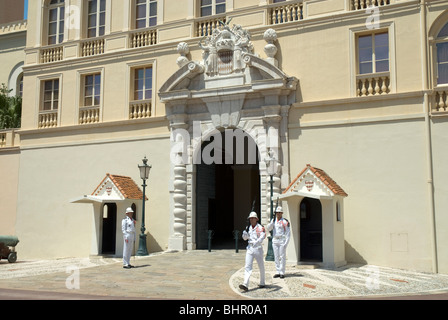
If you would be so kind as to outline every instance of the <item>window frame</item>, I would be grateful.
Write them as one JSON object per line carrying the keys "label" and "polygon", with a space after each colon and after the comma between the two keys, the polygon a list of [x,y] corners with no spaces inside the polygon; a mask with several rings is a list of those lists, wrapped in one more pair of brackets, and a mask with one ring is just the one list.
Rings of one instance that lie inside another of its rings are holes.
{"label": "window frame", "polygon": [[[153,65],[146,65],[142,66],[137,66],[132,68],[131,73],[131,97],[130,101],[132,102],[139,101],[144,101],[148,100],[152,101],[154,96],[154,70]],[[151,96],[150,98],[146,98],[146,91],[149,91],[146,87],[146,82],[144,79],[148,78],[147,77],[146,75],[147,69],[151,69]],[[136,84],[137,80],[136,73],[138,70],[142,70],[142,68],[144,72],[143,83],[143,89],[139,90],[136,88]],[[138,99],[135,98],[138,91],[144,91],[143,92],[143,99]]]}
{"label": "window frame", "polygon": [[[73,122],[79,125],[79,118],[80,112],[84,109],[90,109],[99,108],[99,118],[98,123],[103,122],[104,93],[105,83],[105,67],[98,67],[100,68],[95,68],[79,70],[77,72],[77,77],[76,98],[75,105],[77,109],[77,112],[75,112]],[[100,75],[100,101],[99,105],[93,105],[85,106],[85,81],[87,76],[94,75],[98,74]]]}
{"label": "window frame", "polygon": [[[48,45],[57,45],[63,43],[65,39],[65,8],[66,5],[65,0],[55,0],[59,2],[51,5],[51,1],[47,1],[46,16],[46,38],[45,43]],[[55,22],[56,24],[56,33],[51,35],[50,34],[50,29],[51,31],[50,24],[54,22],[50,22],[51,16],[51,11],[56,9],[57,14]],[[50,37],[55,37],[55,42],[53,43],[50,42]],[[61,37],[62,35],[62,39],[60,39]],[[61,25],[62,22],[62,27]],[[62,9],[62,13],[61,12]],[[62,14],[62,18],[61,15]]]}
{"label": "window frame", "polygon": [[[439,45],[444,44],[448,47],[448,34],[445,36],[439,36],[442,31],[446,28],[448,29],[448,20],[438,31],[433,41],[434,59],[435,62],[434,67],[434,82],[436,86],[448,86],[448,70],[446,75],[447,81],[445,82],[439,83],[439,66],[441,63],[439,62],[438,47]],[[448,65],[448,59],[445,61],[442,63]]]}
{"label": "window frame", "polygon": [[[40,89],[41,94],[40,97],[39,109],[39,113],[44,112],[55,112],[55,111],[59,112],[61,99],[60,100],[61,94],[61,83],[60,78],[56,77],[52,78],[46,79],[41,79],[40,84],[41,88]],[[49,83],[47,82],[52,82],[51,96],[51,100],[47,100],[45,99],[45,95],[47,91],[45,88],[46,88],[46,83]],[[56,81],[58,82],[57,99],[56,101],[55,98],[54,82]],[[47,110],[45,108],[45,103],[47,102],[50,101],[51,105],[51,108]],[[54,109],[54,104],[57,100],[57,105]]]}
{"label": "window frame", "polygon": [[[390,63],[391,65],[390,58],[391,54],[390,51],[390,47],[389,34],[387,30],[379,30],[377,31],[373,31],[369,33],[364,33],[356,35],[356,59],[357,67],[356,71],[357,75],[373,74],[378,73],[386,72],[390,72]],[[371,45],[372,53],[370,63],[371,63],[372,71],[370,72],[361,73],[360,49],[360,37],[366,37],[371,36]],[[386,61],[386,59],[382,59],[380,60],[376,59],[376,55],[377,47],[375,42],[376,40],[376,35],[387,34],[387,45],[388,59],[387,57],[388,66],[387,70],[383,71],[377,71],[377,63],[381,61]]]}
{"label": "window frame", "polygon": [[[92,73],[87,73],[82,76],[82,83],[81,87],[82,89],[81,98],[79,107],[82,108],[88,108],[101,107],[102,95],[102,87],[103,83],[102,74],[101,72],[96,72]],[[88,96],[86,95],[87,87],[87,86],[92,87],[92,94]],[[87,83],[87,79],[88,77],[92,77],[92,85],[88,85]],[[88,105],[86,104],[86,100],[88,97],[92,99],[92,103]],[[94,104],[96,96],[99,96],[99,99],[98,104]],[[98,76],[99,78],[99,88],[97,89],[98,84],[96,83],[97,79]]]}
{"label": "window frame", "polygon": [[[127,81],[126,90],[126,102],[125,107],[123,110],[123,115],[126,120],[129,116],[129,106],[134,103],[140,101],[151,101],[151,109],[152,117],[156,116],[156,90],[157,68],[157,59],[148,59],[144,60],[127,63],[127,68],[126,77]],[[152,67],[152,98],[149,100],[134,100],[135,85],[135,69],[148,68],[148,67]]]}
{"label": "window frame", "polygon": [[[107,28],[108,22],[108,1],[106,0],[86,0],[85,5],[86,5],[85,14],[86,19],[85,22],[85,38],[90,39],[105,36],[108,32]],[[90,12],[90,8],[89,4],[94,1],[96,1],[97,5],[97,8],[96,12]],[[95,23],[96,23],[94,27],[90,27],[89,22],[90,24],[90,16],[92,16],[95,15]],[[101,19],[101,14],[104,13],[104,25],[100,25]],[[91,30],[95,30],[95,35],[90,36],[89,31]],[[101,11],[101,2],[104,2],[104,11]],[[103,31],[101,35],[101,28],[103,28]]]}
{"label": "window frame", "polygon": [[[158,0],[144,0],[146,8],[144,20],[145,20],[145,26],[143,27],[139,27],[137,26],[138,20],[142,20],[144,19],[139,19],[137,18],[138,10],[138,6],[143,4],[138,4],[138,0],[134,0],[133,3],[133,8],[134,12],[133,17],[133,24],[132,29],[137,30],[149,28],[153,28],[157,26],[159,22],[159,5],[160,5]],[[151,15],[151,4],[155,2],[156,8],[155,12],[156,11],[155,15]],[[155,19],[155,24],[151,26],[151,19]]]}
{"label": "window frame", "polygon": [[[227,1],[225,0],[210,0],[211,4],[206,5],[202,5],[202,0],[198,0],[197,4],[198,8],[198,17],[202,18],[207,17],[212,17],[218,15],[224,15],[226,14],[228,9],[227,6]],[[211,7],[211,14],[205,15],[203,15],[202,10],[205,7]],[[219,6],[221,6],[224,5],[224,11],[219,13],[216,13],[218,5]],[[215,2],[217,1],[221,1],[219,3]]]}
{"label": "window frame", "polygon": [[[396,93],[396,60],[395,56],[396,48],[395,22],[391,21],[381,22],[379,29],[368,30],[365,25],[352,27],[348,29],[349,35],[349,43],[350,75],[350,84],[349,88],[351,97],[357,97],[357,77],[359,76],[358,71],[358,58],[357,39],[359,35],[371,34],[373,32],[388,32],[389,54],[389,93]],[[387,75],[387,72],[383,73]]]}

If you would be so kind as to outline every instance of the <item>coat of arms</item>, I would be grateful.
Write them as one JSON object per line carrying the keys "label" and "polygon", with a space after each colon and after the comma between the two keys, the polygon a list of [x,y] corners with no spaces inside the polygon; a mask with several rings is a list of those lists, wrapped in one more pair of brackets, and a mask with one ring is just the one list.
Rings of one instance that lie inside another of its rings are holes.
{"label": "coat of arms", "polygon": [[308,192],[312,192],[310,191],[312,190],[314,185],[314,181],[312,180],[307,180],[306,179],[305,184],[307,188]]}

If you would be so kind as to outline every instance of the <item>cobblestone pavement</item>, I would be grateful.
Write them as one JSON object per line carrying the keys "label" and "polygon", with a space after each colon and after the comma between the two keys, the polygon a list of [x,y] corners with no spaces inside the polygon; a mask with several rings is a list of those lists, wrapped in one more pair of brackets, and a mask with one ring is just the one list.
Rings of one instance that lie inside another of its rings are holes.
{"label": "cobblestone pavement", "polygon": [[[210,252],[198,250],[194,251],[157,253],[149,256],[132,258],[130,262],[136,266],[131,269],[123,269],[121,259],[117,258],[63,259],[35,261],[19,261],[13,265],[0,260],[0,294],[0,299],[20,298],[22,292],[34,291],[32,299],[72,299],[79,295],[80,299],[92,298],[119,299],[239,300],[276,299],[343,299],[401,297],[414,295],[439,294],[448,294],[448,275],[415,272],[374,266],[348,265],[334,270],[322,269],[311,269],[299,266],[287,266],[286,278],[273,278],[275,271],[274,262],[266,262],[266,288],[258,288],[259,274],[257,266],[254,262],[254,269],[248,291],[243,293],[238,287],[242,282],[244,271],[245,249],[237,253],[231,250],[218,250]],[[11,290],[16,290],[14,295]]]}

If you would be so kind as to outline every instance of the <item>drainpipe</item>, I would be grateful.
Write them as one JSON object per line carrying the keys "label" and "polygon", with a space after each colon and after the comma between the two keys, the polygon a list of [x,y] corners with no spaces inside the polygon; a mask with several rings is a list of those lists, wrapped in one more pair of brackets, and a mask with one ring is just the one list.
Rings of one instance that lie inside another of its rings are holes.
{"label": "drainpipe", "polygon": [[421,42],[422,70],[422,79],[424,98],[423,104],[424,104],[426,142],[427,172],[427,180],[428,196],[430,220],[431,242],[432,268],[434,273],[438,273],[438,266],[437,245],[434,200],[433,175],[433,168],[431,132],[430,113],[430,100],[428,95],[429,91],[428,62],[427,34],[426,5],[426,0],[420,0],[420,20]]}

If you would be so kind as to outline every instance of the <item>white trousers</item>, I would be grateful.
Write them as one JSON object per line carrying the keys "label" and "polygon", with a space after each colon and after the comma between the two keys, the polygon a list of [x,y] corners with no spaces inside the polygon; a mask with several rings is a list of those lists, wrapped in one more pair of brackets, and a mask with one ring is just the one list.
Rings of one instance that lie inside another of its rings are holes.
{"label": "white trousers", "polygon": [[283,241],[279,241],[279,242],[274,241],[272,242],[275,260],[275,263],[277,274],[283,275],[285,274],[286,262],[286,246]]}
{"label": "white trousers", "polygon": [[252,273],[253,267],[253,262],[254,258],[257,261],[258,267],[260,271],[260,285],[265,285],[265,276],[264,259],[263,255],[264,256],[262,247],[258,247],[260,248],[248,248],[246,252],[245,267],[244,282],[244,286],[248,287],[249,284],[249,280]]}
{"label": "white trousers", "polygon": [[[134,246],[134,242],[135,236],[134,234],[127,234],[125,235],[124,235],[123,254],[123,265],[125,266],[130,265],[130,259],[132,254],[132,250]],[[127,238],[127,242],[126,240]]]}

